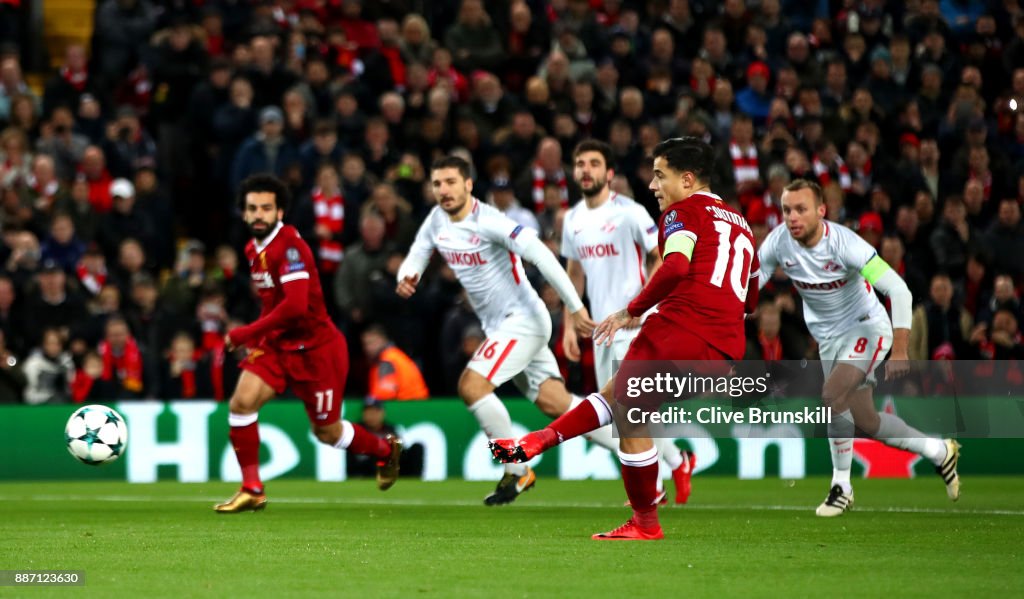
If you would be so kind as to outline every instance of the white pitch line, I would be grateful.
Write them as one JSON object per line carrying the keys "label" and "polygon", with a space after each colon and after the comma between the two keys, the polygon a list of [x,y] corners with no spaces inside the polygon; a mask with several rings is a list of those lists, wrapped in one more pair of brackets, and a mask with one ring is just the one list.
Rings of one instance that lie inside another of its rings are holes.
{"label": "white pitch line", "polygon": [[[46,502],[91,501],[130,503],[172,503],[176,502],[197,503],[217,502],[219,498],[189,495],[66,495],[49,494],[45,495],[0,495],[0,501],[35,501]],[[277,504],[342,505],[363,505],[385,507],[399,506],[416,507],[476,507],[482,504],[477,500],[463,500],[432,501],[400,498],[390,499],[303,497],[274,497],[271,502]],[[1024,510],[948,509],[908,507],[868,508],[858,506],[854,511],[868,513],[947,514],[962,514],[996,516],[1024,516]],[[689,504],[677,511],[697,510],[702,511],[724,510],[741,511],[763,511],[810,512],[813,506],[742,504]],[[532,501],[528,498],[519,504],[520,508],[531,508],[607,509],[617,507],[615,503],[583,502],[556,502]]]}

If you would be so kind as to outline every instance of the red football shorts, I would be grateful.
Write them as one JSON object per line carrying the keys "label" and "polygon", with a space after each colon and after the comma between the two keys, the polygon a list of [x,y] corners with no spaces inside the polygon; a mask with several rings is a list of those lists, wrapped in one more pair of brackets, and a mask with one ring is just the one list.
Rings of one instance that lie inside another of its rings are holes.
{"label": "red football shorts", "polygon": [[628,379],[632,377],[653,377],[660,373],[679,375],[684,373],[670,362],[683,362],[677,367],[697,376],[726,376],[732,368],[727,356],[708,343],[706,339],[696,336],[681,326],[661,318],[655,314],[648,318],[631,344],[615,376],[615,400],[626,407],[637,407],[652,410],[659,408],[665,401],[665,396],[646,392],[638,397],[630,397],[626,391]]}
{"label": "red football shorts", "polygon": [[338,334],[334,341],[308,350],[296,351],[280,351],[264,346],[255,347],[241,363],[241,368],[258,376],[278,394],[282,394],[288,387],[303,402],[311,425],[318,428],[339,421],[349,365],[347,345],[344,337]]}

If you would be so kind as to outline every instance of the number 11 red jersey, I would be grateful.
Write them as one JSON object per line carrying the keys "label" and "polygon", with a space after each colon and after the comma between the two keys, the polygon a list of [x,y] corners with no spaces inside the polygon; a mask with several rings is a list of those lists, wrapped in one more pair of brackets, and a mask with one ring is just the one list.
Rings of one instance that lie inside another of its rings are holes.
{"label": "number 11 red jersey", "polygon": [[741,359],[745,351],[744,320],[748,281],[758,273],[759,266],[752,233],[744,217],[714,194],[701,192],[668,207],[659,219],[659,246],[663,256],[666,240],[675,235],[682,235],[695,242],[688,273],[657,307],[658,316],[702,339],[732,359]]}

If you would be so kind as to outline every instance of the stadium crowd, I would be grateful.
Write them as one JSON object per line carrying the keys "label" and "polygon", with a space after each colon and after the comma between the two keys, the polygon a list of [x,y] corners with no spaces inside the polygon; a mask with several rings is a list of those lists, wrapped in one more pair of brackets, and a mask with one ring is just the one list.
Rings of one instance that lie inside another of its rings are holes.
{"label": "stadium crowd", "polygon": [[[1024,279],[1024,11],[1017,1],[697,0],[440,0],[436,2],[339,0],[106,0],[98,2],[92,48],[73,45],[38,96],[24,81],[17,46],[0,47],[0,402],[42,403],[122,398],[226,397],[238,375],[237,356],[224,351],[224,332],[258,315],[241,252],[248,236],[236,210],[235,188],[249,174],[271,171],[287,181],[295,198],[288,219],[314,247],[332,316],[348,337],[352,359],[348,393],[363,394],[382,347],[399,347],[422,372],[431,396],[454,395],[458,374],[485,336],[448,268],[436,262],[410,302],[398,299],[394,274],[431,205],[429,163],[450,152],[471,160],[476,194],[524,225],[537,228],[557,255],[563,211],[581,198],[570,164],[574,146],[587,136],[609,141],[616,156],[614,190],[635,198],[656,215],[657,205],[649,191],[652,147],[667,136],[698,135],[719,149],[712,190],[743,209],[758,241],[781,221],[780,190],[794,178],[813,178],[824,186],[828,218],[852,226],[905,278],[916,299],[911,359],[1003,359],[1024,357],[1020,293]],[[748,323],[748,357],[772,360],[815,356],[791,283],[776,278],[764,292],[758,320]],[[561,304],[546,285],[540,290],[555,322],[552,345],[576,391],[594,389],[594,381],[561,357]]]}

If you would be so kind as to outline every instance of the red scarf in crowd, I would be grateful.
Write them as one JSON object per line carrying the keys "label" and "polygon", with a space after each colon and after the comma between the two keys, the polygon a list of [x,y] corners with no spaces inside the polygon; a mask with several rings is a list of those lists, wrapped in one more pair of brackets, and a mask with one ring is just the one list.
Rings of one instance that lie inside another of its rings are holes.
{"label": "red scarf in crowd", "polygon": [[66,66],[65,66],[60,69],[60,76],[73,87],[76,91],[81,92],[84,90],[88,80],[88,70],[86,69],[75,71]]}
{"label": "red scarf in crowd", "polygon": [[747,190],[739,195],[738,199],[744,208],[759,196],[760,190],[760,178],[758,152],[754,144],[750,143],[744,151],[735,141],[731,141],[729,145],[730,155],[732,160],[735,180],[737,187],[744,183],[753,182],[759,184],[755,187]]}
{"label": "red scarf in crowd", "polygon": [[[316,187],[312,193],[316,222],[316,226],[325,226],[335,235],[341,232],[344,226],[345,212],[344,200],[340,192],[327,196],[320,187]],[[344,250],[341,243],[332,239],[319,240],[318,258],[321,272],[330,274],[335,272],[338,268],[344,255]]]}
{"label": "red scarf in crowd", "polygon": [[816,153],[813,159],[813,170],[819,181],[820,185],[824,187],[830,183],[834,174],[838,176],[838,182],[841,188],[845,192],[849,192],[852,187],[852,180],[849,169],[843,160],[837,156],[831,165],[826,165]]}
{"label": "red scarf in crowd", "polygon": [[107,277],[107,273],[104,268],[101,272],[95,273],[90,271],[80,262],[76,267],[76,274],[78,279],[85,288],[93,295],[97,295],[106,282]]}
{"label": "red scarf in crowd", "polygon": [[758,332],[758,340],[762,353],[762,360],[768,362],[781,360],[783,356],[783,350],[780,337],[776,336],[771,339],[767,338],[764,333]]}
{"label": "red scarf in crowd", "polygon": [[[533,187],[532,192],[535,211],[539,213],[543,212],[545,208],[544,193],[544,189],[548,181],[546,172],[539,164],[535,163],[533,167]],[[569,204],[568,189],[567,180],[563,169],[559,168],[555,180],[551,182],[558,186],[561,199],[561,204],[562,208],[568,208]]]}
{"label": "red scarf in crowd", "polygon": [[143,387],[143,364],[140,350],[134,339],[128,338],[121,356],[115,356],[113,350],[105,340],[98,345],[98,350],[103,361],[103,369],[102,380],[109,381],[116,376],[121,382],[122,387],[126,390],[133,392],[140,392]]}

